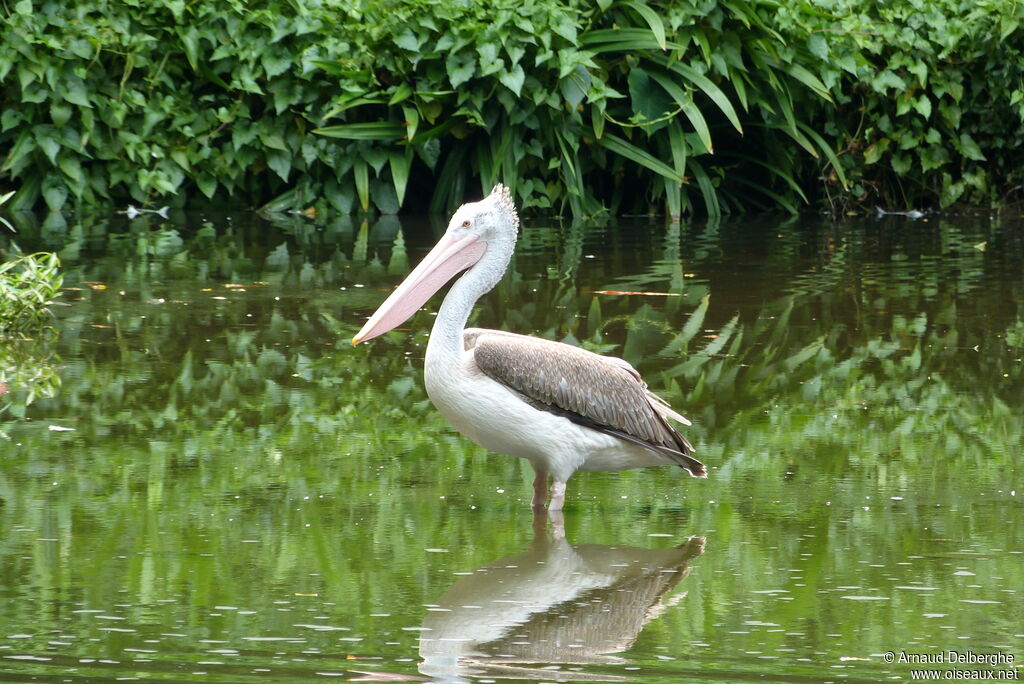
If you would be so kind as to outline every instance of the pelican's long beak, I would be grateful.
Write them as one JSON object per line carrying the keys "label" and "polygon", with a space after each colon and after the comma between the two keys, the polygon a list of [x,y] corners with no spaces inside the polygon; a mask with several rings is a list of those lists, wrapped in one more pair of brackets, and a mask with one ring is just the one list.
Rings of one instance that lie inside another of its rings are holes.
{"label": "pelican's long beak", "polygon": [[373,314],[352,341],[353,345],[380,335],[393,329],[408,319],[435,293],[455,275],[477,263],[486,251],[487,244],[472,233],[458,235],[449,231],[410,274]]}

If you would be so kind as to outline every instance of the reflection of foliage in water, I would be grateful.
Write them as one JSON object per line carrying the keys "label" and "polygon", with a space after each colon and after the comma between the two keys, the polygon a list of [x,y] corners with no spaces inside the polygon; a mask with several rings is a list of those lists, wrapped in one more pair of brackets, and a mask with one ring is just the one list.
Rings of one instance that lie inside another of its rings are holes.
{"label": "reflection of foliage in water", "polygon": [[59,391],[60,379],[57,368],[60,361],[55,352],[55,331],[50,327],[31,338],[9,337],[0,340],[0,388],[0,416],[9,412],[11,417],[24,418],[25,408],[38,397],[52,397]]}
{"label": "reflection of foliage in water", "polygon": [[[52,316],[50,306],[59,295],[62,283],[59,259],[52,253],[20,254],[15,245],[13,258],[0,264],[0,396],[11,394],[0,400],[0,414],[9,411],[16,417],[24,416],[24,408],[38,396],[52,396],[61,383],[55,367],[58,361],[52,346],[57,330],[48,324]],[[0,250],[0,254],[6,254],[7,250]]]}
{"label": "reflection of foliage in water", "polygon": [[[418,624],[421,606],[445,592],[449,579],[424,571],[422,549],[429,539],[459,551],[451,569],[474,568],[521,548],[530,475],[517,460],[489,456],[451,432],[421,389],[422,356],[431,316],[424,312],[380,343],[351,348],[349,338],[422,249],[388,223],[311,226],[303,222],[192,230],[146,219],[123,234],[71,225],[63,257],[77,298],[61,317],[62,390],[54,399],[40,400],[6,429],[17,444],[0,471],[0,520],[69,541],[63,556],[36,555],[29,590],[43,596],[87,591],[116,603],[106,587],[127,587],[143,606],[168,596],[194,608],[183,631],[205,638],[246,628],[230,616],[217,628],[201,617],[205,606],[251,604],[308,590],[333,603],[319,608],[363,634],[376,634],[371,613],[385,605],[397,624]],[[666,240],[646,230],[625,237],[601,226],[527,229],[512,272],[480,305],[474,323],[572,340],[622,354],[642,370],[652,386],[697,422],[692,434],[713,476],[697,486],[668,468],[576,478],[567,533],[589,543],[623,543],[636,525],[701,534],[745,542],[717,550],[728,567],[804,568],[802,588],[788,585],[792,602],[771,606],[770,620],[793,623],[817,615],[805,653],[832,648],[827,633],[861,637],[854,622],[817,593],[829,578],[859,571],[856,557],[834,551],[857,544],[890,569],[926,536],[950,537],[992,547],[1022,534],[1020,515],[1001,499],[973,518],[943,513],[1013,480],[1022,429],[1010,410],[1021,405],[1024,316],[1019,249],[1000,249],[1009,232],[941,225],[902,245],[883,227],[811,228],[790,224],[751,238],[753,258],[737,263],[722,246],[736,237],[729,226],[670,228]],[[763,575],[735,573],[694,595],[695,613],[680,612],[651,627],[679,649],[706,629],[698,608],[735,630],[723,600],[764,586]],[[862,507],[881,487],[907,498],[911,527]],[[766,282],[762,270],[785,274],[785,286],[737,292],[737,270],[746,282]],[[28,600],[0,617],[12,626],[36,619]],[[66,558],[116,558],[137,558],[130,563],[76,564],[70,583]],[[25,541],[3,535],[0,557],[26,556]],[[885,607],[890,620],[919,605],[909,594]],[[25,568],[11,565],[0,571],[0,586],[19,586]],[[937,566],[925,565],[918,579],[943,587]],[[383,633],[360,644],[368,651],[388,652]],[[598,291],[663,291],[659,296],[601,295]],[[769,637],[766,648],[792,646],[783,634]],[[58,421],[75,432],[48,432],[45,421]],[[649,242],[663,252],[645,264]],[[1024,580],[1003,562],[1000,576]],[[982,296],[998,283],[1000,297]]]}
{"label": "reflection of foliage in water", "polygon": [[[708,229],[689,230],[682,241],[691,253],[707,255],[702,278],[687,277],[685,269],[701,269],[701,257],[680,256],[680,243],[671,229],[664,255],[631,279],[619,279],[603,288],[663,290],[667,297],[588,295],[583,281],[600,284],[601,268],[589,269],[581,227],[565,228],[562,255],[556,268],[515,271],[483,302],[478,323],[577,341],[597,350],[619,353],[642,369],[652,384],[698,420],[705,451],[728,461],[753,425],[769,421],[775,444],[765,445],[765,455],[791,452],[819,442],[868,463],[895,454],[906,464],[924,458],[936,445],[918,439],[924,431],[940,439],[944,451],[970,461],[1021,440],[1009,407],[1020,403],[1020,311],[973,295],[988,285],[985,266],[993,254],[970,247],[974,240],[945,225],[935,231],[940,259],[896,246],[888,264],[873,258],[885,231],[841,234],[839,229],[824,231],[811,268],[799,269],[799,254],[782,257],[790,259],[791,291],[761,306],[724,319],[715,309],[715,249],[707,244]],[[92,412],[100,423],[133,406],[130,419],[138,430],[172,421],[177,430],[224,432],[213,441],[230,452],[236,427],[265,430],[268,424],[335,436],[350,432],[349,420],[370,421],[367,406],[394,417],[426,419],[445,431],[427,407],[418,363],[429,320],[425,316],[410,323],[412,333],[392,332],[389,344],[348,350],[349,333],[357,327],[357,315],[377,304],[380,295],[369,287],[394,281],[409,263],[403,236],[388,220],[356,227],[348,218],[320,230],[298,220],[264,247],[253,247],[252,228],[215,231],[204,225],[186,238],[179,229],[132,221],[133,231],[106,235],[103,256],[72,264],[68,275],[84,283],[110,280],[132,291],[80,289],[81,297],[94,301],[103,321],[71,317],[63,323],[72,339],[71,369],[84,362],[85,326],[105,326],[120,364],[99,364],[72,373],[62,401],[70,402],[71,413]],[[66,251],[83,249],[87,241],[74,227]],[[151,384],[168,387],[165,404],[155,407]],[[195,285],[211,277],[230,280],[207,292]],[[406,356],[393,353],[393,344],[408,338]],[[546,257],[551,246],[534,239],[537,250]],[[990,372],[1003,375],[1002,381],[981,382]],[[1019,280],[1008,295],[1021,299]],[[188,310],[188,326],[180,325],[181,311]],[[273,300],[259,292],[281,291]],[[341,284],[340,292],[320,288]]]}

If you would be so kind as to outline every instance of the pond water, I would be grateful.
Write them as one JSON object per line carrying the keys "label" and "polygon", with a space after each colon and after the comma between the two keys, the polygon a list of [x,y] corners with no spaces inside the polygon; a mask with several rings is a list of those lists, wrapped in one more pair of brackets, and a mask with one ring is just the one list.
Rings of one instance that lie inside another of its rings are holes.
{"label": "pond water", "polygon": [[67,276],[52,335],[4,346],[7,393],[0,401],[0,679],[6,683],[148,680],[229,682],[340,679],[363,681],[691,681],[868,682],[910,680],[913,659],[947,660],[931,669],[1024,674],[1024,497],[1020,457],[1024,439],[1024,225],[986,217],[843,221],[754,219],[718,224],[526,222],[510,272],[477,309],[475,324],[563,339],[627,358],[694,426],[686,431],[711,475],[696,481],[676,467],[577,475],[570,481],[563,528],[529,510],[531,471],[526,462],[485,452],[454,432],[431,406],[422,387],[422,357],[436,300],[402,329],[354,349],[349,339],[433,241],[439,226],[416,220],[314,224],[303,218],[143,217],[54,218],[18,226],[20,248],[59,250]]}

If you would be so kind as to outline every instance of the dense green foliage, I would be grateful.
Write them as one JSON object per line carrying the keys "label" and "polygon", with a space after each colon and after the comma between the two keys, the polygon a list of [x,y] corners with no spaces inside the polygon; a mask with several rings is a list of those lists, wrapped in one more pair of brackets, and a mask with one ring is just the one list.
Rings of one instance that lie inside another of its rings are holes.
{"label": "dense green foliage", "polygon": [[1014,162],[1022,137],[1020,5],[996,0],[886,3],[819,0],[784,4],[727,0],[604,0],[600,2],[538,0],[456,4],[433,0],[260,0],[217,3],[9,0],[0,9],[5,29],[0,37],[0,183],[17,190],[13,208],[140,204],[266,204],[269,209],[304,209],[318,204],[341,211],[449,208],[500,179],[514,187],[520,204],[586,215],[667,209],[670,214],[781,206],[793,210],[824,192],[832,199],[869,204],[993,202],[1021,181]]}
{"label": "dense green foliage", "polygon": [[[827,98],[824,87],[790,55],[779,53],[783,40],[754,8],[738,3],[671,2],[651,7],[641,2],[452,4],[440,2],[368,2],[363,10],[332,2],[185,4],[181,2],[48,4],[23,0],[12,7],[0,59],[4,90],[3,137],[12,146],[1,169],[21,185],[14,205],[25,208],[42,199],[50,209],[62,208],[69,197],[90,202],[184,202],[200,193],[213,200],[235,193],[246,201],[271,199],[274,208],[306,207],[320,197],[345,213],[357,206],[393,213],[403,203],[411,177],[416,190],[437,187],[429,207],[440,211],[460,202],[471,179],[488,188],[499,176],[514,186],[523,206],[568,206],[576,215],[598,212],[606,195],[613,209],[644,210],[664,196],[673,214],[687,209],[694,192],[715,213],[721,200],[715,189],[727,165],[752,164],[792,185],[786,196],[801,192],[793,182],[794,162],[784,141],[793,138],[810,152],[825,144],[797,126],[791,88],[811,87]],[[745,131],[773,153],[770,161],[719,145],[714,170],[707,160],[715,137]]]}
{"label": "dense green foliage", "polygon": [[[0,397],[13,390],[13,394],[0,404],[0,416],[12,405],[27,406],[38,396],[52,396],[60,384],[54,342],[57,332],[50,324],[52,319],[51,304],[60,296],[63,280],[59,260],[54,253],[44,252],[22,255],[13,250],[16,256],[5,262],[0,262]],[[0,248],[0,255],[7,255],[8,251]]]}
{"label": "dense green foliage", "polygon": [[795,40],[806,40],[808,51],[821,61],[813,69],[830,85],[838,106],[814,115],[824,135],[833,142],[852,185],[850,200],[889,207],[947,207],[955,203],[989,206],[1021,201],[1022,168],[1019,162],[1024,141],[1024,4],[1002,0],[907,0],[895,3],[870,0],[815,0],[811,3],[783,4],[775,18],[778,26]]}
{"label": "dense green foliage", "polygon": [[19,256],[0,264],[0,336],[26,332],[38,332],[48,320],[51,314],[49,307],[59,295],[62,282],[57,255],[52,253],[36,253]]}

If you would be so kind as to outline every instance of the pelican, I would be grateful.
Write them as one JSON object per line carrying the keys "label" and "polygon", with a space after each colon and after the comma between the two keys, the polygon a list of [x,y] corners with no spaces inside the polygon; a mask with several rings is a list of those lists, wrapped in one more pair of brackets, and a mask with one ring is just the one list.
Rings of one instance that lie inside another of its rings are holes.
{"label": "pelican", "polygon": [[627,361],[597,354],[563,343],[497,330],[464,328],[475,302],[498,283],[507,269],[517,240],[519,220],[509,189],[499,183],[484,200],[462,205],[453,216],[443,237],[402,283],[396,288],[353,339],[353,346],[392,330],[410,318],[432,295],[457,274],[466,271],[452,286],[440,306],[425,352],[425,390],[436,407],[458,431],[487,450],[528,459],[534,470],[532,509],[562,511],[567,481],[576,471],[602,471],[677,464],[694,477],[707,477],[706,466],[691,456],[693,447],[668,419],[687,425],[691,423],[649,390],[637,371]]}

